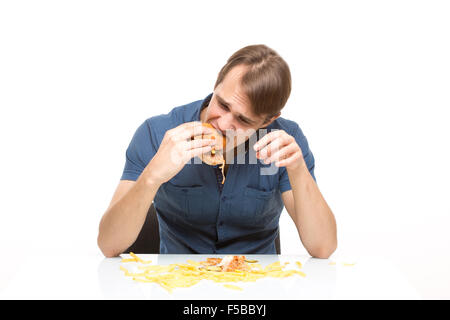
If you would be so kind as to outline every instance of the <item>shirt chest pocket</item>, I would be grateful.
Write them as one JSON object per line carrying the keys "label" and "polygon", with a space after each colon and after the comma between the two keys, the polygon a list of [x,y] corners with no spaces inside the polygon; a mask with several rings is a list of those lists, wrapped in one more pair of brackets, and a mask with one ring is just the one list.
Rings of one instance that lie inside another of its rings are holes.
{"label": "shirt chest pocket", "polygon": [[214,224],[216,221],[216,214],[213,214],[212,210],[211,201],[208,201],[208,189],[204,186],[190,186],[186,187],[182,186],[176,186],[168,182],[165,186],[169,197],[169,201],[173,201],[172,207],[178,212],[170,212],[173,214],[178,214],[177,218],[184,218],[188,223],[199,225],[205,225]]}
{"label": "shirt chest pocket", "polygon": [[241,224],[247,226],[265,226],[276,214],[275,210],[273,210],[274,206],[274,194],[276,190],[265,191],[250,187],[246,187],[241,194],[237,196],[232,202],[229,214],[230,218],[234,220],[236,224]]}

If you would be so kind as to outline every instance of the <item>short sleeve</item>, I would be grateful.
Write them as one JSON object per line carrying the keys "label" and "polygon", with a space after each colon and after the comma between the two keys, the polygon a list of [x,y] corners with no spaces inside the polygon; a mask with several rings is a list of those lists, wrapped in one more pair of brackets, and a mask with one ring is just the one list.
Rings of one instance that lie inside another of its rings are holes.
{"label": "short sleeve", "polygon": [[149,121],[148,120],[141,124],[138,128],[133,136],[131,141],[126,151],[126,161],[121,180],[129,180],[136,181],[139,177],[147,165],[156,153],[157,149],[155,148],[150,129]]}
{"label": "short sleeve", "polygon": [[[306,138],[298,125],[296,124],[293,130],[294,131],[289,134],[294,137],[297,143],[300,147],[302,151],[304,160],[311,175],[316,182],[316,179],[314,174],[315,160],[313,155],[309,147],[308,142]],[[289,179],[287,171],[285,167],[281,167],[280,170],[279,189],[281,193],[292,189]]]}

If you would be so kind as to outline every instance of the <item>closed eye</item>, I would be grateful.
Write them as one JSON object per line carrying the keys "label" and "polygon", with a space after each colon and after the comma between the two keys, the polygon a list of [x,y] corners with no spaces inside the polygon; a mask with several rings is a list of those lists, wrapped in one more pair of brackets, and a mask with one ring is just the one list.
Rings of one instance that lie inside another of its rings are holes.
{"label": "closed eye", "polygon": [[229,110],[228,106],[225,105],[219,102],[219,106],[223,109],[227,111],[229,111]]}
{"label": "closed eye", "polygon": [[239,117],[238,120],[243,123],[249,125],[248,121],[244,119]]}
{"label": "closed eye", "polygon": [[[249,121],[248,121],[245,119],[241,117],[237,117],[238,121],[246,125],[250,125]],[[219,101],[218,103],[221,108],[226,111],[230,111],[229,107],[228,106],[224,104]]]}

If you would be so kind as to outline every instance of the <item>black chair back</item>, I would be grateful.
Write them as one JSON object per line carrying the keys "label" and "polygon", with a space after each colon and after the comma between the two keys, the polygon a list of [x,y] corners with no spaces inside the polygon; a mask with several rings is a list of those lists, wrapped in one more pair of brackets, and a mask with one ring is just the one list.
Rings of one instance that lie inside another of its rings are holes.
{"label": "black chair back", "polygon": [[134,243],[124,252],[127,253],[132,252],[138,254],[138,253],[145,254],[159,254],[160,248],[160,244],[159,225],[155,208],[152,202],[147,214],[146,219],[138,236]]}

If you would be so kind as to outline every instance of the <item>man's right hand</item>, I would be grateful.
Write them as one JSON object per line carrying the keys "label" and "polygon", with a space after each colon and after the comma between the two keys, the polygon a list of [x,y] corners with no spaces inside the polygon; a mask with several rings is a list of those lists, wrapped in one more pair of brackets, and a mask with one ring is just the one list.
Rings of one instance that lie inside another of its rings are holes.
{"label": "man's right hand", "polygon": [[203,125],[198,121],[184,123],[166,132],[159,148],[157,152],[145,169],[152,181],[161,184],[166,182],[178,173],[184,166],[184,165],[194,157],[210,151],[212,146],[217,142],[212,139],[194,139],[194,137],[204,134],[211,134],[214,130]]}

